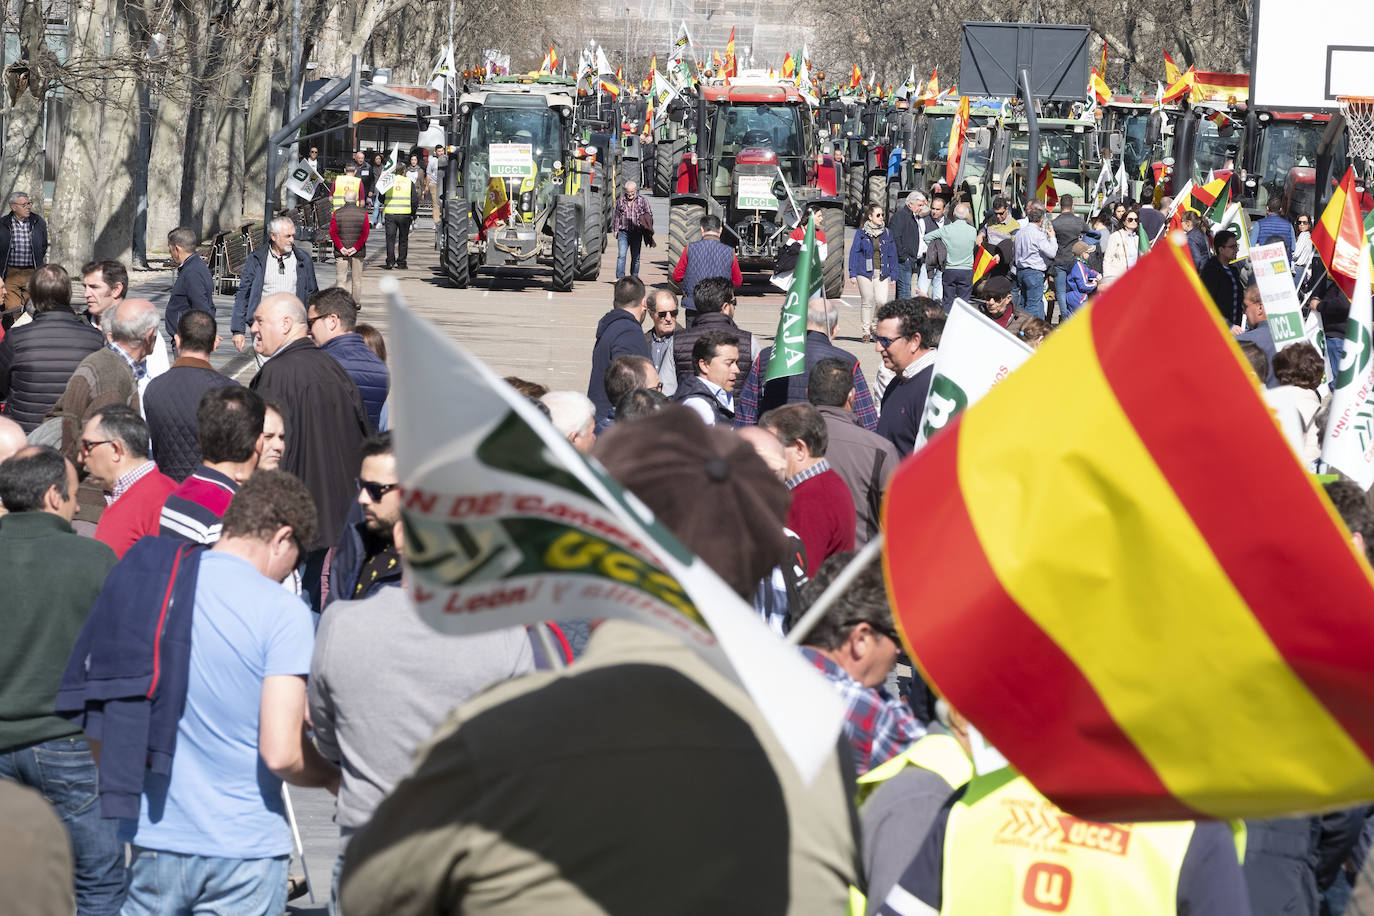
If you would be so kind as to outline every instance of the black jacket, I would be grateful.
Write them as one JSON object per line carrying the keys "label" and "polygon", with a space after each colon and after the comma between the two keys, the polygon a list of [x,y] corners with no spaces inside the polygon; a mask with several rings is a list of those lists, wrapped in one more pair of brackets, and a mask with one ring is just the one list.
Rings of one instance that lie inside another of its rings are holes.
{"label": "black jacket", "polygon": [[739,397],[742,393],[753,358],[751,333],[739,328],[731,318],[722,312],[700,314],[692,328],[681,328],[675,332],[673,348],[678,384],[682,385],[697,374],[692,359],[692,352],[696,341],[708,331],[719,329],[730,331],[735,335],[738,351],[738,364],[741,369],[733,387],[733,396]]}
{"label": "black jacket", "polygon": [[934,371],[933,361],[909,379],[898,376],[889,384],[883,395],[877,433],[887,438],[896,448],[899,455],[903,457],[912,453]]}
{"label": "black jacket", "polygon": [[280,466],[303,480],[316,503],[319,525],[314,539],[306,546],[310,550],[332,547],[339,542],[350,506],[356,497],[355,480],[360,468],[362,440],[368,435],[369,421],[358,387],[337,360],[315,346],[308,337],[284,345],[260,370],[249,386],[260,394],[279,400],[286,409],[286,449]]}
{"label": "black jacket", "polygon": [[62,307],[37,314],[30,323],[12,328],[0,344],[0,400],[5,400],[5,415],[16,421],[29,433],[37,427],[63,394],[72,375],[83,359],[105,345],[104,336],[69,308]]}
{"label": "black jacket", "polygon": [[[245,261],[240,276],[240,282],[231,316],[231,334],[244,334],[263,295],[264,275],[271,246],[270,240],[252,252]],[[310,295],[319,290],[310,252],[296,244],[294,250],[296,261],[296,296],[304,304],[308,304]]]}
{"label": "black jacket", "polygon": [[725,408],[716,397],[713,391],[704,384],[699,377],[695,376],[679,382],[679,386],[673,397],[674,401],[681,403],[691,398],[700,398],[707,402],[715,416],[715,424],[728,429],[733,426],[735,416],[734,412]]}
{"label": "black jacket", "polygon": [[178,358],[169,370],[149,383],[143,397],[143,409],[149,428],[154,458],[161,472],[179,482],[185,480],[202,463],[198,436],[197,410],[203,395],[210,390],[240,384],[211,368],[200,359]]}
{"label": "black jacket", "polygon": [[167,336],[170,341],[177,332],[180,318],[192,308],[202,309],[213,317],[216,313],[213,297],[213,280],[210,270],[198,253],[192,253],[180,266],[165,309],[165,327]]}
{"label": "black jacket", "polygon": [[[48,234],[45,219],[33,212],[28,219],[33,223],[30,229],[30,238],[33,251],[33,264],[35,268],[45,264],[48,247]],[[12,212],[0,218],[0,278],[4,278],[8,265],[13,225],[17,220]]]}
{"label": "black jacket", "polygon": [[1216,306],[1226,326],[1238,325],[1244,310],[1243,300],[1245,287],[1235,267],[1223,263],[1214,255],[1204,263],[1200,273],[1200,278]]}
{"label": "black jacket", "polygon": [[614,359],[623,355],[639,355],[651,360],[651,352],[640,323],[631,312],[625,309],[614,308],[602,316],[598,324],[593,352],[587,395],[595,406],[598,425],[610,419],[614,405],[609,402],[604,387],[605,373]]}

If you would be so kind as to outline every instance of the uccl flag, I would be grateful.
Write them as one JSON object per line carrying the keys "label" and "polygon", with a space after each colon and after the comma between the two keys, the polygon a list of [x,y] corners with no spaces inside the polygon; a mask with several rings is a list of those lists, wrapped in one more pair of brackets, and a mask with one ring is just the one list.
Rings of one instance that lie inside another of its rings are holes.
{"label": "uccl flag", "polygon": [[824,297],[822,262],[816,248],[816,213],[811,211],[801,249],[791,280],[780,317],[771,358],[765,372],[765,382],[800,374],[805,368],[806,327],[808,303],[811,298]]}
{"label": "uccl flag", "polygon": [[1365,244],[1358,259],[1355,283],[1347,327],[1346,342],[1335,383],[1323,447],[1323,460],[1329,466],[1349,476],[1367,491],[1374,485],[1374,346],[1371,341],[1371,327],[1374,323],[1374,311],[1371,307],[1370,246]]}
{"label": "uccl flag", "polygon": [[943,331],[923,415],[915,442],[918,449],[948,425],[965,409],[980,399],[1035,353],[1032,348],[962,299],[956,299]]}
{"label": "uccl flag", "polygon": [[[884,512],[886,574],[899,628],[923,674],[1046,796],[1072,814],[1103,821],[1265,816],[1345,807],[1374,796],[1374,685],[1368,674],[1374,646],[1374,577],[1327,500],[1286,444],[1184,253],[1167,240],[1102,295],[1081,321],[1069,322],[1031,359],[901,467],[889,487]],[[1218,487],[1215,468],[1241,466],[1262,486]],[[1160,325],[1171,328],[1171,346],[1146,351],[1139,343]]]}
{"label": "uccl flag", "polygon": [[397,356],[393,375],[397,470],[402,487],[410,591],[420,615],[438,631],[471,634],[552,619],[625,618],[671,632],[742,683],[806,780],[834,750],[844,706],[833,688],[770,631],[759,616],[655,520],[646,507],[582,457],[530,402],[501,381],[490,369],[403,306],[393,284],[389,314]]}

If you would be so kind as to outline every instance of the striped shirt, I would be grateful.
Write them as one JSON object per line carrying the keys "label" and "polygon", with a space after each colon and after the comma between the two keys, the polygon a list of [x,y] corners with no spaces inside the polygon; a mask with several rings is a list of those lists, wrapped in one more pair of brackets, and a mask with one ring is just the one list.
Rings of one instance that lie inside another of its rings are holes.
{"label": "striped shirt", "polygon": [[222,519],[239,486],[229,477],[205,465],[201,465],[173,491],[165,503],[161,513],[159,535],[174,537],[201,544],[214,545],[222,534]]}
{"label": "striped shirt", "polygon": [[11,239],[8,266],[19,268],[34,268],[34,254],[32,246],[31,230],[32,224],[30,219],[20,220],[16,218],[11,221]]}

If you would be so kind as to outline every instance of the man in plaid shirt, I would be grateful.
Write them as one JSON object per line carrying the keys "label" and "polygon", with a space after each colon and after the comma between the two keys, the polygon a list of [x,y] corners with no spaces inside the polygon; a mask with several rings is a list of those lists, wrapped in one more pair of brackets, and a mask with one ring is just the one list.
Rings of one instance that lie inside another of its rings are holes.
{"label": "man in plaid shirt", "polygon": [[653,215],[648,201],[638,194],[638,185],[632,181],[627,181],[624,186],[624,193],[616,200],[613,227],[617,236],[618,248],[616,278],[619,279],[627,275],[626,267],[627,253],[630,261],[628,274],[638,277],[641,243],[646,241],[650,247],[655,247],[653,236]]}
{"label": "man in plaid shirt", "polygon": [[[836,688],[848,705],[843,731],[851,746],[856,777],[903,752],[926,732],[906,703],[890,694],[882,686],[894,668],[901,645],[893,621],[879,561],[871,562],[802,640],[801,652]],[[855,556],[851,551],[830,556],[803,589],[803,607],[793,609],[794,624]]]}

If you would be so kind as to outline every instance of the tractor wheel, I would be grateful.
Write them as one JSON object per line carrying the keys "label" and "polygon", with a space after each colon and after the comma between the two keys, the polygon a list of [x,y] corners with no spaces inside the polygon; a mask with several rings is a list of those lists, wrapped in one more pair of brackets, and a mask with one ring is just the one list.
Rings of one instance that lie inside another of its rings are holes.
{"label": "tractor wheel", "polygon": [[460,289],[468,287],[472,275],[468,247],[470,220],[465,201],[450,200],[444,223],[444,239],[441,254],[441,263],[444,273],[455,286]]}
{"label": "tractor wheel", "polygon": [[[554,233],[552,256],[552,286],[555,291],[564,292],[572,290],[578,261],[577,249],[579,236],[579,223],[577,197],[561,194],[556,200],[553,217]],[[595,221],[594,214],[588,214],[589,218]]]}
{"label": "tractor wheel", "polygon": [[[701,238],[700,220],[706,213],[705,206],[691,202],[670,204],[669,215],[669,232],[667,246],[667,257],[670,272],[677,265],[682,253],[690,243]],[[670,285],[675,292],[681,293],[680,285],[670,279]]]}
{"label": "tractor wheel", "polygon": [[576,280],[596,280],[600,272],[603,252],[606,242],[606,235],[597,219],[595,198],[589,195],[583,198],[584,209],[581,230],[581,241],[582,249],[578,259]]}
{"label": "tractor wheel", "polygon": [[867,198],[865,206],[876,204],[882,206],[885,218],[891,213],[888,205],[887,178],[886,173],[878,172],[869,176],[867,180]]}
{"label": "tractor wheel", "polygon": [[655,145],[653,192],[655,196],[669,196],[672,192],[678,167],[685,145],[680,139],[662,140]]}
{"label": "tractor wheel", "polygon": [[843,214],[847,225],[857,227],[862,225],[865,185],[864,173],[858,167],[853,167],[846,170],[845,200]]}
{"label": "tractor wheel", "polygon": [[818,224],[824,234],[826,242],[826,254],[823,266],[825,293],[828,298],[839,298],[844,290],[845,268],[845,224],[843,212],[837,207],[825,207],[815,211],[818,215]]}

